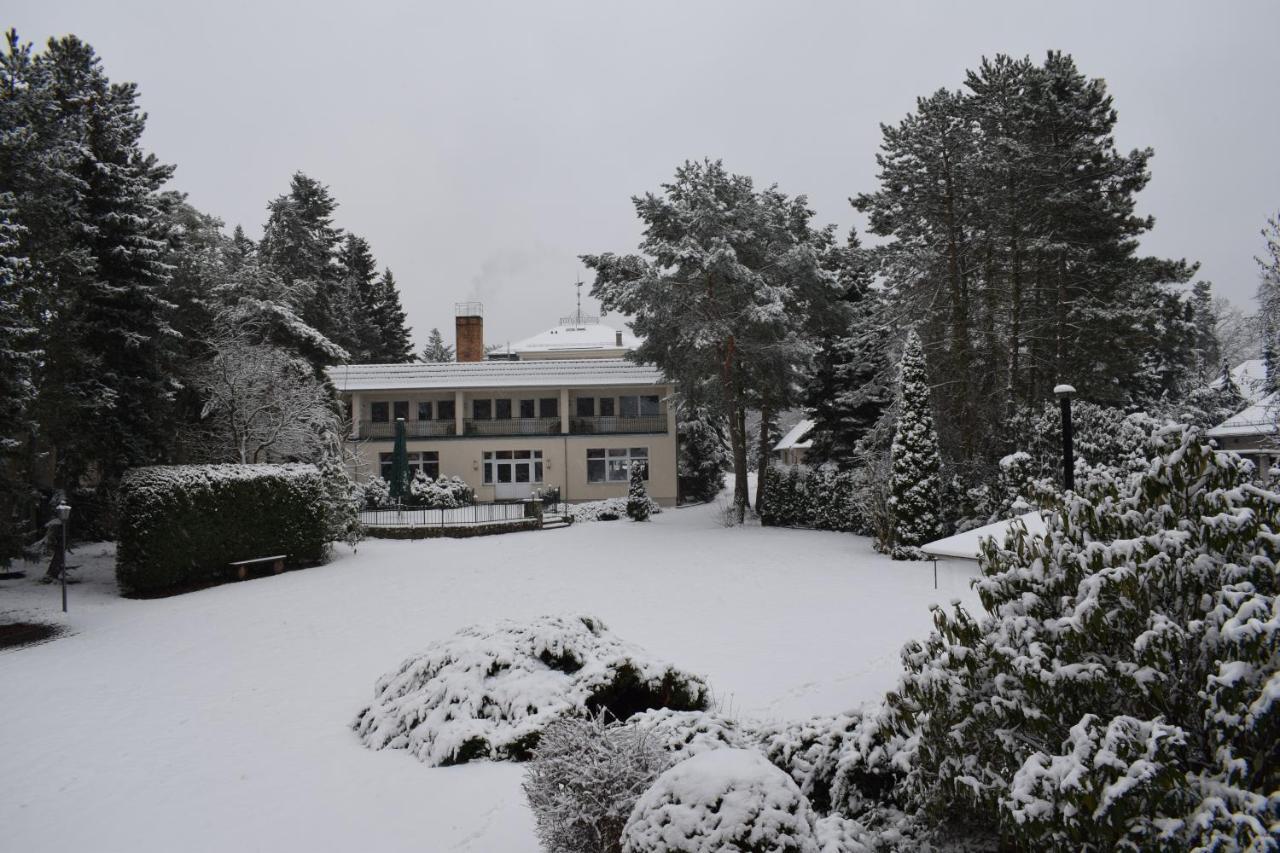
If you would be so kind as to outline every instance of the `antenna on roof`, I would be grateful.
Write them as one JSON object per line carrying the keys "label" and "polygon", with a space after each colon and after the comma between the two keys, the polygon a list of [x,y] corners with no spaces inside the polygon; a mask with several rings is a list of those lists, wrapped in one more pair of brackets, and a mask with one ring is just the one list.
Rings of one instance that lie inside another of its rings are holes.
{"label": "antenna on roof", "polygon": [[600,320],[598,316],[583,314],[581,300],[583,283],[580,276],[575,284],[577,291],[577,302],[575,315],[560,318],[560,326],[575,326],[579,327],[590,324],[598,324]]}

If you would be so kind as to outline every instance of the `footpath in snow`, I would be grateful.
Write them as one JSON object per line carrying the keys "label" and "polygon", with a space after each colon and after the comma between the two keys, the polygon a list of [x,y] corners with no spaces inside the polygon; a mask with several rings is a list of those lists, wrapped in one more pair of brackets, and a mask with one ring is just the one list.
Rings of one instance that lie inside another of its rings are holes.
{"label": "footpath in snow", "polygon": [[44,568],[31,566],[28,579],[0,581],[0,618],[60,622],[67,633],[41,645],[0,651],[0,777],[8,782],[0,804],[0,849],[19,851],[250,851],[538,851],[532,820],[522,799],[520,765],[482,763],[431,769],[398,750],[368,751],[348,726],[356,712],[370,701],[375,679],[430,642],[471,623],[556,613],[588,613],[599,617],[621,637],[708,679],[722,711],[744,719],[777,720],[838,712],[875,698],[894,685],[902,643],[931,629],[927,605],[957,598],[976,609],[965,564],[940,565],[936,592],[930,563],[895,563],[873,552],[868,540],[846,534],[719,526],[715,506],[665,511],[649,523],[595,522],[564,529],[460,540],[366,541],[355,554],[344,547],[328,565],[157,600],[124,600],[115,595],[111,545],[84,545],[71,556],[84,581],[70,588],[70,616],[60,614],[57,587],[36,583]]}

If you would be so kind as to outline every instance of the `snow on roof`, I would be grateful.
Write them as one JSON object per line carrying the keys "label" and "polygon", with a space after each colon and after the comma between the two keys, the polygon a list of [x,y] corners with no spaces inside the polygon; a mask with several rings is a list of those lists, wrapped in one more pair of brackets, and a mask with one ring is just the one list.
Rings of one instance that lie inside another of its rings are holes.
{"label": "snow on roof", "polygon": [[630,350],[639,346],[640,340],[626,330],[618,330],[603,324],[559,325],[534,336],[512,343],[508,348],[514,353],[568,350],[596,350],[617,348],[617,334],[621,331],[622,337],[622,348]]}
{"label": "snow on roof", "polygon": [[577,386],[649,386],[665,383],[660,369],[649,365],[640,365],[621,359],[598,358],[521,361],[489,360],[477,362],[340,365],[328,368],[328,376],[340,392],[375,390],[426,389],[521,388]]}
{"label": "snow on roof", "polygon": [[813,444],[810,435],[814,427],[814,421],[805,419],[799,422],[773,447],[775,451],[790,449],[808,449]]}
{"label": "snow on roof", "polygon": [[1046,526],[1040,511],[1035,510],[1011,519],[1003,520],[935,541],[921,546],[920,550],[928,555],[938,557],[948,557],[977,560],[979,555],[981,539],[994,538],[1002,544],[1005,536],[1015,522],[1020,520],[1024,523],[1028,532],[1033,535],[1043,535],[1046,531]]}
{"label": "snow on roof", "polygon": [[[1242,362],[1230,370],[1232,380],[1242,393],[1247,401],[1251,403],[1258,403],[1265,395],[1266,376],[1265,361],[1261,359],[1250,359]],[[1210,383],[1210,387],[1216,389],[1222,387],[1222,378],[1219,376]]]}
{"label": "snow on roof", "polygon": [[1272,435],[1276,433],[1276,422],[1280,407],[1280,391],[1266,396],[1207,431],[1207,435],[1212,438],[1257,435]]}

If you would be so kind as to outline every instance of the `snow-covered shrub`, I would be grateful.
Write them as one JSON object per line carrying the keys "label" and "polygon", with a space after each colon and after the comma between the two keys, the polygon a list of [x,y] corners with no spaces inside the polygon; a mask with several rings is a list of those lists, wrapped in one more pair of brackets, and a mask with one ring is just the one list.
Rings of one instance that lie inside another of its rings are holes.
{"label": "snow-covered shrub", "polygon": [[365,744],[372,748],[403,748],[430,765],[452,765],[480,758],[523,760],[528,757],[547,724],[566,715],[604,709],[621,721],[642,710],[666,707],[682,710],[704,710],[709,692],[702,679],[656,659],[613,635],[595,618],[555,616],[522,622],[508,620],[465,628],[447,640],[437,642],[378,680],[373,703],[359,714],[353,725]]}
{"label": "snow-covered shrub", "polygon": [[326,556],[330,532],[329,498],[323,477],[315,466],[307,464],[273,465],[226,465],[157,466],[134,469],[124,474],[119,489],[119,540],[115,573],[122,589],[129,594],[151,593],[207,581],[227,573],[230,562],[285,553],[289,564],[303,565],[322,561]]}
{"label": "snow-covered shrub", "polygon": [[379,476],[374,476],[367,480],[362,487],[365,507],[369,509],[379,509],[391,505],[390,494],[390,485],[387,480]]}
{"label": "snow-covered shrub", "polygon": [[797,722],[787,722],[756,727],[755,734],[761,750],[770,761],[789,775],[817,811],[824,814],[832,809],[832,790],[836,780],[840,759],[858,731],[861,716],[840,713],[834,716],[825,716]]}
{"label": "snow-covered shrub", "polygon": [[819,853],[870,853],[874,850],[883,848],[884,842],[888,840],[870,831],[858,821],[838,814],[833,814],[817,819],[815,830]]}
{"label": "snow-covered shrub", "polygon": [[664,772],[638,800],[623,831],[623,853],[818,853],[815,815],[793,780],[755,750],[725,748],[709,750],[679,763]]}
{"label": "snow-covered shrub", "polygon": [[545,853],[619,853],[622,831],[637,799],[671,763],[672,758],[659,742],[637,726],[607,723],[605,713],[580,717],[567,717],[548,724],[526,770],[523,788],[537,826],[538,837]]}
{"label": "snow-covered shrub", "polygon": [[860,513],[856,499],[858,472],[842,471],[831,464],[812,469],[802,465],[782,466],[773,465],[760,475],[765,477],[763,505],[760,521],[767,526],[797,527],[848,532],[865,532],[865,523]]}
{"label": "snow-covered shrub", "polygon": [[[1145,413],[1127,413],[1122,410],[1076,399],[1072,403],[1073,449],[1078,465],[1104,468],[1123,473],[1135,473],[1144,470],[1152,454],[1151,444],[1161,424]],[[1011,427],[1017,449],[1031,457],[1023,462],[1027,473],[1036,478],[1045,478],[1060,483],[1062,470],[1062,441],[1060,405],[1049,401],[1037,410],[1022,409],[1011,418]]]}
{"label": "snow-covered shrub", "polygon": [[652,502],[647,495],[644,484],[644,470],[645,466],[640,463],[633,463],[631,467],[628,496],[626,502],[626,511],[629,518],[634,521],[647,521],[650,515]]}
{"label": "snow-covered shrub", "polygon": [[687,758],[715,748],[743,748],[751,745],[749,737],[740,731],[735,722],[713,713],[701,711],[681,711],[665,708],[646,711],[633,715],[625,724],[644,733],[678,759]]}
{"label": "snow-covered shrub", "polygon": [[[603,500],[571,504],[566,504],[566,513],[577,522],[600,521],[606,520],[611,521],[619,519],[627,514],[627,499],[621,498],[611,498]],[[661,507],[650,498],[649,503],[649,515],[662,513]]]}
{"label": "snow-covered shrub", "polygon": [[1137,476],[1092,480],[1047,516],[1047,535],[1034,538],[1017,526],[1005,543],[985,542],[977,587],[987,616],[934,609],[935,631],[923,644],[909,644],[902,655],[907,672],[880,712],[878,758],[865,743],[850,751],[853,765],[901,767],[904,774],[894,796],[935,823],[951,825],[1019,849],[1273,849],[1280,811],[1280,603],[1280,538],[1280,495],[1249,482],[1250,466],[1236,456],[1213,451],[1195,429],[1164,434],[1158,456]]}
{"label": "snow-covered shrub", "polygon": [[418,506],[430,509],[450,509],[475,503],[474,492],[466,482],[456,476],[433,479],[419,470],[410,482],[406,503],[412,506]]}
{"label": "snow-covered shrub", "polygon": [[328,537],[330,541],[341,541],[353,546],[363,538],[363,529],[360,518],[360,509],[365,496],[352,480],[341,460],[333,455],[327,455],[318,466],[325,485],[328,514]]}

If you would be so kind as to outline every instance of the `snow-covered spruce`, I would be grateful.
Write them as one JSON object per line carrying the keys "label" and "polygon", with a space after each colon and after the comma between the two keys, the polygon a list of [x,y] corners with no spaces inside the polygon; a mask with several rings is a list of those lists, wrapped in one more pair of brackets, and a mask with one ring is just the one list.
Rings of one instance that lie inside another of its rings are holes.
{"label": "snow-covered spruce", "polygon": [[890,508],[894,521],[894,539],[891,552],[895,558],[913,558],[916,554],[916,548],[937,538],[942,533],[941,504],[941,461],[933,417],[926,363],[919,335],[913,330],[908,334],[901,362],[899,412],[891,450],[892,474]]}
{"label": "snow-covered spruce", "polygon": [[630,472],[629,490],[626,505],[627,516],[634,521],[645,521],[649,519],[652,502],[648,496],[644,484],[644,475],[647,464],[633,463]]}
{"label": "snow-covered spruce", "polygon": [[739,748],[750,746],[750,738],[741,731],[735,722],[711,712],[695,711],[680,711],[664,708],[646,711],[636,714],[626,721],[627,726],[645,734],[678,759],[684,759],[712,749],[728,747]]}
{"label": "snow-covered spruce", "polygon": [[[621,498],[610,498],[605,500],[586,502],[566,505],[566,513],[573,518],[574,522],[605,521],[612,521],[627,517],[627,499]],[[649,515],[659,514],[662,510],[656,502],[649,498]]]}
{"label": "snow-covered spruce", "polygon": [[370,748],[404,748],[430,766],[458,764],[478,758],[525,760],[548,724],[568,714],[605,710],[621,721],[642,710],[665,707],[683,710],[703,710],[708,702],[708,687],[701,678],[678,669],[615,637],[599,620],[586,616],[550,616],[524,622],[509,620],[465,628],[408,660],[376,683],[374,702],[359,714],[352,726]]}
{"label": "snow-covered spruce", "polygon": [[638,800],[623,831],[623,853],[755,853],[762,850],[774,853],[818,853],[815,817],[807,801],[791,778],[770,763],[759,751],[727,748],[710,750],[686,760],[665,771]]}
{"label": "snow-covered spruce", "polygon": [[565,718],[549,723],[526,769],[523,789],[534,817],[544,853],[616,853],[621,847],[621,833],[638,798],[674,760],[659,741],[636,725],[608,723],[606,713]]}

